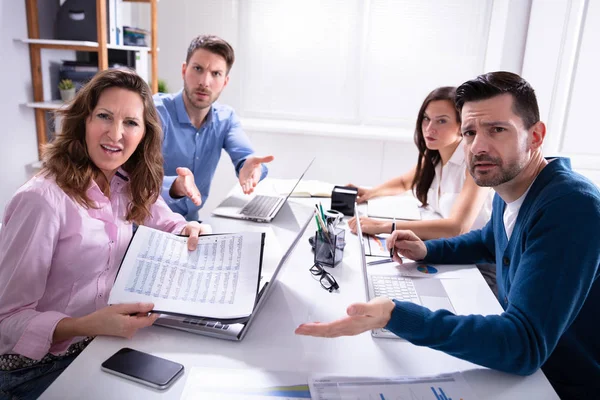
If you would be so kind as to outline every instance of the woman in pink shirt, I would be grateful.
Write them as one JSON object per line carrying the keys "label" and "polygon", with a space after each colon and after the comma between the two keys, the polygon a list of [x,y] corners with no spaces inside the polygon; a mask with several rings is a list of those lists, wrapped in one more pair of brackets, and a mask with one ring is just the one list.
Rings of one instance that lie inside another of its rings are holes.
{"label": "woman in pink shirt", "polygon": [[171,211],[159,195],[163,176],[160,122],[147,84],[134,72],[113,69],[100,72],[80,90],[70,106],[60,112],[62,116],[62,131],[44,150],[42,171],[20,188],[6,207],[0,235],[0,398],[37,398],[95,335],[130,337],[139,329],[151,325],[157,318],[157,314],[149,314],[154,304],[126,304],[107,306],[107,299],[131,236],[133,224],[149,226],[161,230],[190,236],[189,250],[196,248],[198,234],[208,232],[210,227],[194,222],[186,222],[182,216]]}

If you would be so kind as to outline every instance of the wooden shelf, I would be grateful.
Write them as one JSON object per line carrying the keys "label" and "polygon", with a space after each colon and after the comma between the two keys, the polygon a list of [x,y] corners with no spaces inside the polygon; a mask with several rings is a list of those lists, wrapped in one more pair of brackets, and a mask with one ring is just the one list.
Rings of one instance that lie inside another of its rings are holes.
{"label": "wooden shelf", "polygon": [[60,108],[66,105],[66,103],[60,100],[51,100],[53,101],[34,102],[30,102],[23,104],[25,106],[31,108],[49,110],[55,110]]}
{"label": "wooden shelf", "polygon": [[158,16],[157,0],[121,0],[129,2],[145,3],[150,5],[150,21],[151,25],[150,36],[152,47],[113,45],[107,43],[107,0],[95,0],[96,6],[96,35],[99,41],[56,40],[40,38],[40,28],[38,4],[39,0],[25,0],[27,21],[27,38],[14,40],[28,45],[29,50],[33,97],[33,102],[29,102],[23,105],[34,109],[38,147],[38,153],[41,157],[41,149],[47,140],[47,129],[46,112],[59,109],[66,105],[61,101],[44,101],[42,69],[42,49],[60,49],[98,53],[98,70],[105,70],[109,68],[108,57],[108,50],[139,51],[142,59],[147,57],[151,63],[151,79],[149,83],[153,93],[158,92],[158,39],[157,34],[158,24],[157,20]]}
{"label": "wooden shelf", "polygon": [[110,49],[117,50],[138,51],[146,51],[151,52],[151,48],[149,47],[140,46],[120,45],[107,44],[107,48]]}
{"label": "wooden shelf", "polygon": [[34,39],[27,38],[23,39],[17,39],[24,43],[33,45],[38,48],[55,49],[64,49],[80,51],[86,51],[97,52],[99,47],[97,42],[83,41],[58,40],[44,39]]}
{"label": "wooden shelf", "polygon": [[[24,43],[36,45],[40,48],[67,49],[82,51],[86,51],[97,52],[99,47],[98,42],[86,41],[57,40],[51,39],[32,39],[26,38],[24,39],[16,39]],[[108,49],[135,51],[151,51],[151,47],[106,44]]]}

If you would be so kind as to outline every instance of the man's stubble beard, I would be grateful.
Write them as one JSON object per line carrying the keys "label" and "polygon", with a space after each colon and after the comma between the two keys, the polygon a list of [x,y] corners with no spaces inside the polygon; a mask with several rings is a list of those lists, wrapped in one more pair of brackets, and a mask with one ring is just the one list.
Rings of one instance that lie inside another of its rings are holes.
{"label": "man's stubble beard", "polygon": [[[519,161],[512,163],[507,167],[503,167],[503,163],[501,159],[487,156],[480,157],[472,156],[470,164],[469,171],[476,184],[481,187],[495,187],[512,180],[522,171],[523,167]],[[494,163],[499,170],[499,174],[495,176],[491,175],[490,171],[486,172],[481,172],[475,173],[474,163],[478,161],[488,161]]]}
{"label": "man's stubble beard", "polygon": [[201,110],[205,109],[209,107],[215,102],[217,101],[220,95],[220,93],[215,95],[212,93],[209,94],[209,98],[207,102],[203,102],[199,104],[194,98],[192,92],[191,94],[189,88],[184,82],[184,92],[190,104],[195,108],[199,110]]}

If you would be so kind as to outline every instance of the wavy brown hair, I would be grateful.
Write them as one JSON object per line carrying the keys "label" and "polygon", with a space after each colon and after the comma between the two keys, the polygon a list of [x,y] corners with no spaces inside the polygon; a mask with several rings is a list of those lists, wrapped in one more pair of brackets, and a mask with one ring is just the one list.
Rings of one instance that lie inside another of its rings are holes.
{"label": "wavy brown hair", "polygon": [[[412,183],[412,187],[418,200],[426,207],[427,203],[428,191],[432,184],[435,173],[435,166],[442,160],[438,150],[431,150],[427,148],[422,129],[422,124],[427,106],[433,101],[444,100],[448,101],[455,105],[456,87],[439,87],[431,92],[425,99],[419,111],[414,134],[414,140],[419,152],[415,176]],[[454,108],[456,120],[460,125],[461,119],[460,114],[456,108]]]}
{"label": "wavy brown hair", "polygon": [[150,208],[156,201],[160,193],[163,178],[162,131],[158,115],[153,102],[151,91],[146,82],[133,71],[118,69],[110,69],[97,73],[90,82],[81,88],[69,106],[58,111],[62,119],[62,128],[53,141],[44,147],[42,159],[43,164],[41,173],[54,177],[57,184],[68,196],[86,208],[94,208],[98,206],[87,196],[87,191],[93,179],[101,175],[101,171],[93,162],[89,156],[86,143],[86,121],[94,110],[103,91],[109,88],[116,87],[129,90],[140,95],[144,104],[144,136],[134,152],[122,167],[129,175],[129,192],[130,202],[126,217],[127,221],[141,225],[150,215]]}

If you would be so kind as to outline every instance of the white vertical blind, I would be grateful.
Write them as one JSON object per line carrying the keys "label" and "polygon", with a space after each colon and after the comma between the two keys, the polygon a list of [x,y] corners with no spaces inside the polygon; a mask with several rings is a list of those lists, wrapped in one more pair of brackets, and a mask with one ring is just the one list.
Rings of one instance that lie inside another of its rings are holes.
{"label": "white vertical blind", "polygon": [[439,86],[455,86],[483,72],[490,15],[491,1],[471,0],[440,1],[434,0],[372,0],[368,19],[367,44],[364,59],[364,75],[362,79],[364,86],[362,102],[363,121],[368,124],[383,125],[413,124],[422,101],[430,91]]}
{"label": "white vertical blind", "polygon": [[356,28],[360,23],[361,0],[251,0],[241,2],[241,35],[243,58],[242,108],[245,116],[258,116],[350,122],[356,120],[359,82],[359,56],[360,30]]}
{"label": "white vertical blind", "polygon": [[372,125],[412,126],[422,99],[435,87],[459,84],[483,72],[492,5],[492,0],[310,0],[248,0],[240,3],[240,31],[242,51],[242,114],[247,117],[283,118]]}
{"label": "white vertical blind", "polygon": [[587,13],[583,21],[580,45],[577,61],[574,72],[574,78],[572,82],[570,102],[567,112],[566,125],[564,130],[563,141],[560,151],[567,153],[576,154],[600,155],[600,140],[598,131],[594,122],[594,116],[598,109],[598,93],[600,93],[600,82],[597,77],[600,70],[600,56],[598,50],[598,38],[600,38],[600,1],[589,1],[587,8]]}

